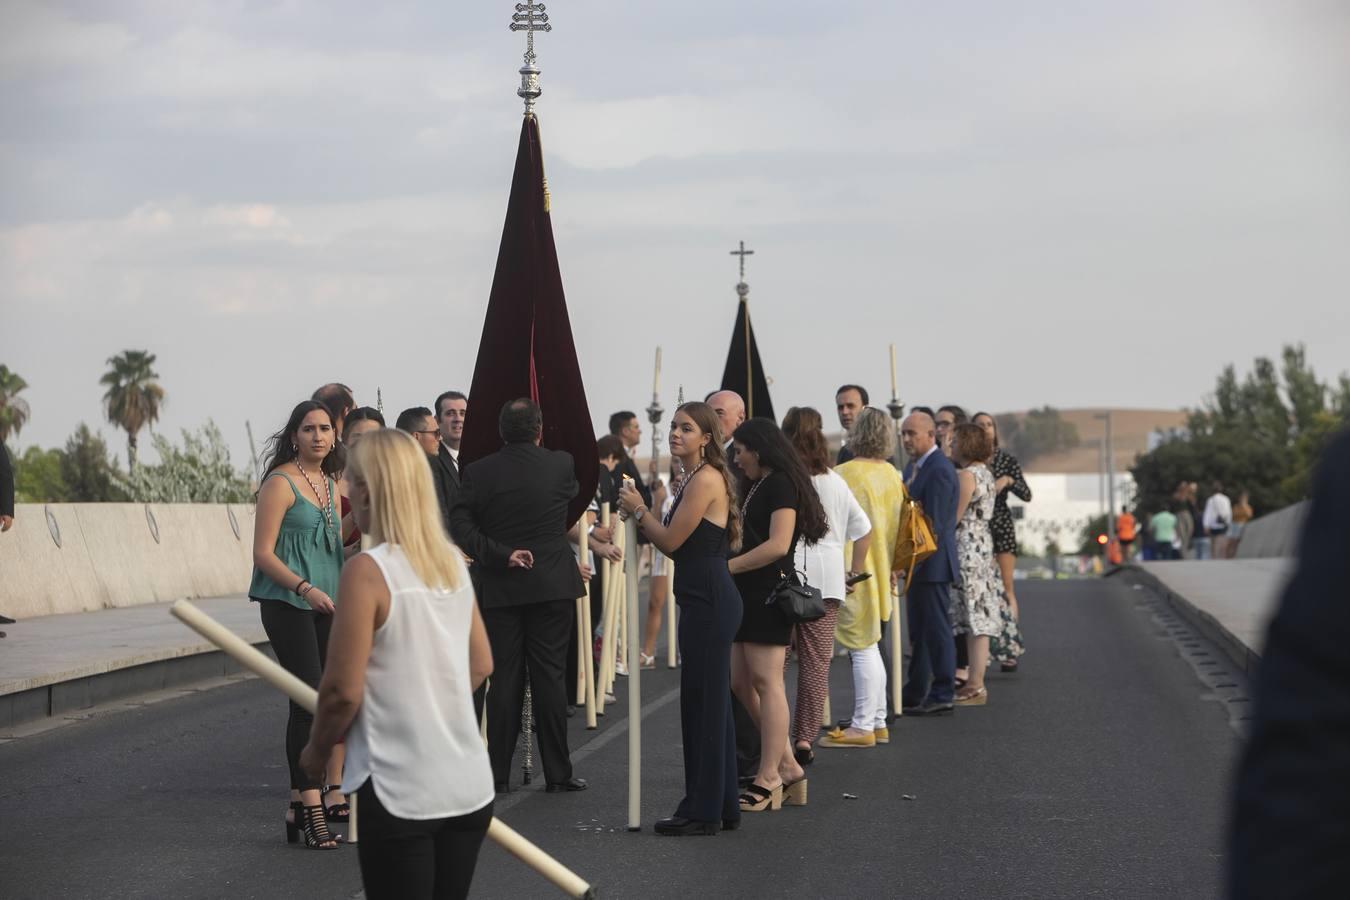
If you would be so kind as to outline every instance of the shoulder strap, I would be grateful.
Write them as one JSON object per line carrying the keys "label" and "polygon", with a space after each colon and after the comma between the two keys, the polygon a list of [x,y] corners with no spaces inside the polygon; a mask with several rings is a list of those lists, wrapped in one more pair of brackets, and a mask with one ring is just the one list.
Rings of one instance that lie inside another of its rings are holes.
{"label": "shoulder strap", "polygon": [[285,479],[297,499],[301,499],[299,492],[291,478],[283,472],[273,472],[264,478],[264,483],[272,478],[279,477]]}

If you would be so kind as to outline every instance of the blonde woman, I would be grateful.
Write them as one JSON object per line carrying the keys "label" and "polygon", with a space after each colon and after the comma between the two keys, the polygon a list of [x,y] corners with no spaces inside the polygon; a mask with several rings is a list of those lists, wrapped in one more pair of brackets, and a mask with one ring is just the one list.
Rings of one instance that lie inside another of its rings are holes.
{"label": "blonde woman", "polygon": [[830,731],[820,740],[820,747],[867,748],[890,742],[887,721],[887,674],[880,646],[884,625],[896,611],[892,602],[891,579],[894,549],[900,526],[900,515],[906,492],[902,476],[889,461],[895,450],[894,430],[889,415],[869,406],[857,415],[848,436],[848,446],[856,456],[834,469],[851,491],[871,527],[862,570],[871,576],[857,585],[840,607],[836,628],[836,641],[848,650],[852,664],[855,704],[849,727]]}
{"label": "blonde woman", "polygon": [[471,694],[493,670],[490,645],[462,557],[445,534],[425,454],[408,434],[386,429],[366,433],[353,453],[348,473],[356,523],[375,545],[346,563],[339,589],[343,602],[334,618],[330,641],[333,651],[319,689],[318,711],[300,763],[307,773],[320,773],[331,749],[345,733],[347,750],[343,792],[358,794],[361,817],[360,864],[367,898],[466,898],[480,848],[492,816],[494,788],[486,749],[479,735]]}

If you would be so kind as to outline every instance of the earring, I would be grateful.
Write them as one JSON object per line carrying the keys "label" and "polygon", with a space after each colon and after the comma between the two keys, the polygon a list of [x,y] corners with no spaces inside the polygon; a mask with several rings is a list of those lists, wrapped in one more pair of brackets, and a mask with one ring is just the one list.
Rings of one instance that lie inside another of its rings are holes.
{"label": "earring", "polygon": [[294,452],[298,452],[298,447],[297,445],[293,443],[292,446],[292,451]]}

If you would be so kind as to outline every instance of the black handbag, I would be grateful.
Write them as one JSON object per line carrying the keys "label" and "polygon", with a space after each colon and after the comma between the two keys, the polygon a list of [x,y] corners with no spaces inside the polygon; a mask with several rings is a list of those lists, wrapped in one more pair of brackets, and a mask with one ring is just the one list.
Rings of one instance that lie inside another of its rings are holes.
{"label": "black handbag", "polygon": [[[821,589],[809,584],[804,573],[799,573],[795,570],[785,575],[780,571],[780,580],[766,601],[766,605],[776,605],[781,614],[793,625],[817,620],[825,616],[827,610]],[[791,554],[795,556],[795,543]]]}

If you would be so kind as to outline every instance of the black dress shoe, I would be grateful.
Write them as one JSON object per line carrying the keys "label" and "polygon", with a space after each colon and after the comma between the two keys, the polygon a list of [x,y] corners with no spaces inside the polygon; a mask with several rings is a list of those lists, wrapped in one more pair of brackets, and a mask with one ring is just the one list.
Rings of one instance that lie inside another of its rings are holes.
{"label": "black dress shoe", "polygon": [[545,789],[546,793],[555,793],[585,791],[588,787],[588,783],[584,779],[573,777],[564,782],[547,784]]}
{"label": "black dress shoe", "polygon": [[726,831],[734,831],[739,829],[741,824],[741,818],[729,819],[724,818],[721,823],[721,830]]}
{"label": "black dress shoe", "polygon": [[719,823],[693,820],[677,816],[673,816],[665,819],[659,820],[655,823],[654,829],[657,834],[668,836],[713,836],[717,834],[719,829]]}
{"label": "black dress shoe", "polygon": [[916,716],[938,716],[952,714],[954,710],[954,703],[948,702],[946,703],[926,703],[916,707],[909,708],[904,710],[905,714]]}

